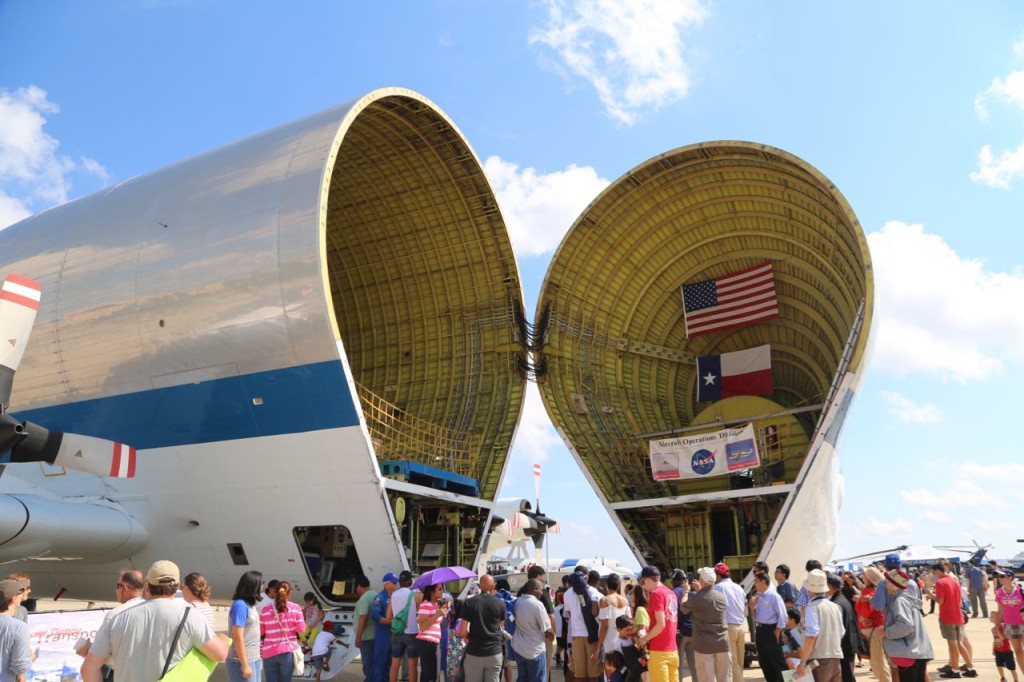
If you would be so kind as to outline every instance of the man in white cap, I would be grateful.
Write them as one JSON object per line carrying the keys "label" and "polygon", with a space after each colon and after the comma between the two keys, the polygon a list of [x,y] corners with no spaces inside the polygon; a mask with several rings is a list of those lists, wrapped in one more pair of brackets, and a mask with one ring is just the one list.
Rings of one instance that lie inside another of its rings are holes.
{"label": "man in white cap", "polygon": [[842,682],[841,662],[843,658],[842,639],[845,632],[841,608],[828,599],[827,575],[820,569],[814,569],[808,574],[806,585],[809,600],[803,621],[805,640],[799,652],[799,664],[797,668],[797,677],[804,676],[809,661],[815,661],[817,665],[813,670],[814,682]]}
{"label": "man in white cap", "polygon": [[716,584],[716,573],[710,566],[698,570],[699,590],[685,595],[685,599],[680,605],[680,610],[685,613],[691,613],[693,618],[693,643],[695,654],[696,673],[695,678],[703,682],[732,682],[732,662],[728,637],[728,628],[726,620],[727,602],[724,594],[711,588]]}
{"label": "man in white cap", "polygon": [[[173,562],[162,560],[154,563],[146,574],[145,592],[148,601],[131,606],[112,616],[101,626],[82,666],[81,673],[84,682],[101,682],[101,665],[108,658],[113,658],[117,682],[152,682],[174,667],[192,648],[196,648],[216,662],[224,662],[228,652],[227,638],[222,635],[215,635],[200,613],[189,605],[173,599],[180,583],[180,571]],[[180,634],[175,638],[180,625]]]}

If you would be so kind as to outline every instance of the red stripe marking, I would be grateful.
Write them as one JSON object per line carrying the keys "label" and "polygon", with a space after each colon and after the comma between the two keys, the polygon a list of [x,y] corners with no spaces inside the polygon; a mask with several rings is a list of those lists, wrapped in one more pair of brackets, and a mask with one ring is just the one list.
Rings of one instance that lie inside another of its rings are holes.
{"label": "red stripe marking", "polygon": [[758,265],[742,270],[727,274],[715,279],[717,285],[720,286],[733,284],[741,280],[771,272],[771,260]]}
{"label": "red stripe marking", "polygon": [[728,324],[725,326],[707,329],[703,329],[696,331],[690,330],[687,336],[692,337],[717,332],[724,332],[747,327],[753,324],[773,319],[779,316],[777,312],[776,313],[757,319]]}
{"label": "red stripe marking", "polygon": [[777,308],[771,307],[765,310],[751,311],[737,315],[733,315],[710,322],[689,325],[688,328],[690,335],[706,333],[736,326],[750,325],[773,319],[779,316]]}
{"label": "red stripe marking", "polygon": [[38,310],[39,302],[29,298],[4,290],[0,290],[0,300],[5,300],[34,310]]}
{"label": "red stripe marking", "polygon": [[11,272],[6,278],[7,281],[40,291],[41,293],[41,285],[36,281],[26,277]]}
{"label": "red stripe marking", "polygon": [[112,463],[109,476],[113,477],[117,477],[120,469],[121,447],[120,443],[113,443],[113,452]]}
{"label": "red stripe marking", "polygon": [[137,450],[133,447],[129,447],[129,461],[128,465],[127,478],[132,478],[135,476],[136,468]]}

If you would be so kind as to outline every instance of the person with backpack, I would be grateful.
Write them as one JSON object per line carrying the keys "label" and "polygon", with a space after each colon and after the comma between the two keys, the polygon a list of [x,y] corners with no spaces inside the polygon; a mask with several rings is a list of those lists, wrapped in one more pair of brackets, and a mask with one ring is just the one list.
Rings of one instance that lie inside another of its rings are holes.
{"label": "person with backpack", "polygon": [[[572,673],[577,681],[584,680],[596,682],[602,673],[602,665],[598,657],[593,656],[600,651],[600,644],[598,640],[599,626],[597,618],[599,614],[599,603],[602,596],[598,590],[589,584],[586,567],[577,566],[570,578],[570,588],[565,594],[565,610],[568,616],[569,638],[572,647],[571,660]],[[599,582],[600,576],[594,572]]]}
{"label": "person with backpack", "polygon": [[391,596],[387,611],[391,624],[391,655],[390,682],[397,682],[403,657],[408,655],[408,682],[418,682],[418,663],[419,651],[416,637],[419,632],[416,614],[423,594],[411,588],[413,577],[410,571],[404,570],[399,573],[399,587]]}

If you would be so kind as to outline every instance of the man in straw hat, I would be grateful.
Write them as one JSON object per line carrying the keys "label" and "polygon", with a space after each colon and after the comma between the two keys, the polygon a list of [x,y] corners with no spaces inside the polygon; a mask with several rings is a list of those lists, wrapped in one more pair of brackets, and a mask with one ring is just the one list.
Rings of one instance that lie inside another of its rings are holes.
{"label": "man in straw hat", "polygon": [[864,572],[866,585],[861,592],[861,598],[857,601],[855,608],[858,618],[858,626],[864,639],[868,644],[872,674],[876,677],[879,682],[890,682],[891,676],[889,663],[884,651],[884,614],[870,605],[871,600],[877,589],[885,590],[885,585],[878,586],[884,581],[884,576],[881,570],[874,566],[868,566]]}
{"label": "man in straw hat", "polygon": [[888,603],[885,612],[885,637],[884,644],[886,652],[893,664],[897,666],[900,682],[925,682],[929,679],[927,673],[927,661],[935,658],[928,635],[924,628],[921,613],[921,598],[913,593],[910,586],[915,583],[902,568],[894,568],[886,572],[886,587]]}

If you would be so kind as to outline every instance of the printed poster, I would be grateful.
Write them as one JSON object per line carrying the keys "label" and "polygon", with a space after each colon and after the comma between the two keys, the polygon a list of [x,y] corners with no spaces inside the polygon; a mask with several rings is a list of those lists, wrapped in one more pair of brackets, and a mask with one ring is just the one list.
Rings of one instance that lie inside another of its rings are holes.
{"label": "printed poster", "polygon": [[754,437],[753,424],[749,424],[740,428],[723,430],[691,436],[677,436],[669,439],[653,440],[649,442],[651,467],[654,480],[673,480],[727,475],[760,466],[760,460]]}
{"label": "printed poster", "polygon": [[30,650],[36,657],[27,676],[27,680],[39,682],[75,682],[81,680],[80,669],[84,659],[74,652],[74,647],[79,638],[94,640],[96,633],[109,609],[94,609],[79,611],[29,613],[28,620],[31,641]]}

